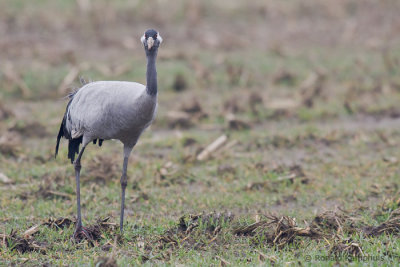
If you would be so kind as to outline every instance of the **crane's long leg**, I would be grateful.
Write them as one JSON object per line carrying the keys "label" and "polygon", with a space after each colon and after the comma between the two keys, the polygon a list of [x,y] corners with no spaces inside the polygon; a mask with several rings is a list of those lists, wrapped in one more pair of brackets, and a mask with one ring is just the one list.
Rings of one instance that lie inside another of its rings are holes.
{"label": "crane's long leg", "polygon": [[81,158],[86,146],[87,145],[83,146],[76,159],[74,163],[76,182],[76,187],[77,207],[77,219],[76,226],[74,234],[74,238],[77,239],[81,239],[82,234],[88,238],[89,237],[87,233],[88,232],[85,232],[82,226],[81,212],[80,195],[80,182]]}
{"label": "crane's long leg", "polygon": [[124,154],[123,171],[120,182],[121,184],[121,202],[120,221],[120,227],[121,235],[123,232],[123,224],[124,217],[125,197],[125,190],[127,186],[127,167],[130,154],[132,150],[132,147],[128,147],[124,146]]}

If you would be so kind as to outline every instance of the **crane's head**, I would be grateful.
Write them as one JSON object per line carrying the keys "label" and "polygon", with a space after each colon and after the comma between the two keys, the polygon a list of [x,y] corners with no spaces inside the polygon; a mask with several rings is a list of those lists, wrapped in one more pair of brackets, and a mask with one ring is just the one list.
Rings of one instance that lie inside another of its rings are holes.
{"label": "crane's head", "polygon": [[148,51],[157,50],[163,39],[162,38],[157,31],[153,29],[148,29],[150,30],[146,30],[144,34],[141,38],[141,42],[142,42],[145,48],[146,52]]}

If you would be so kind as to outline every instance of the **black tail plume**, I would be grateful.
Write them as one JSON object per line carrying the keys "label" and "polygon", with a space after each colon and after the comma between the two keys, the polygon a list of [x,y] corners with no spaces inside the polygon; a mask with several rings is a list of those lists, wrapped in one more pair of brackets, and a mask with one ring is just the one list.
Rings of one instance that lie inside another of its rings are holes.
{"label": "black tail plume", "polygon": [[75,158],[75,154],[78,154],[79,152],[79,147],[82,142],[83,138],[83,136],[81,136],[75,139],[71,139],[69,140],[68,151],[68,157],[71,161],[71,163],[73,163]]}
{"label": "black tail plume", "polygon": [[67,105],[65,114],[64,115],[57,138],[57,141],[55,151],[55,159],[57,155],[59,148],[59,144],[62,137],[64,137],[69,140],[68,153],[68,158],[71,159],[72,164],[75,158],[75,154],[79,154],[79,147],[82,142],[83,138],[82,136],[79,137],[73,140],[71,135],[68,131],[66,127],[67,117],[69,107],[72,101],[74,96],[78,91],[79,90],[77,90],[68,95],[70,99]]}
{"label": "black tail plume", "polygon": [[55,151],[55,159],[57,156],[59,148],[59,144],[61,139],[64,135],[64,129],[65,121],[65,117],[64,117],[60,127],[59,133],[58,133],[56,146]]}

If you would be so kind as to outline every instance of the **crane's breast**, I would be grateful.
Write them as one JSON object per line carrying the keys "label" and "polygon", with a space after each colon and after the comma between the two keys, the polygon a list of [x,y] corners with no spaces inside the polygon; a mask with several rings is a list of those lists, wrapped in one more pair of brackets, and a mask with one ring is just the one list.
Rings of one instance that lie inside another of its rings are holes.
{"label": "crane's breast", "polygon": [[137,139],[145,128],[146,129],[154,119],[157,103],[157,99],[146,94],[144,94],[139,97],[134,99],[122,99],[119,101],[113,101],[108,104],[103,113],[103,117],[102,122],[96,127],[102,127],[104,134],[103,139]]}

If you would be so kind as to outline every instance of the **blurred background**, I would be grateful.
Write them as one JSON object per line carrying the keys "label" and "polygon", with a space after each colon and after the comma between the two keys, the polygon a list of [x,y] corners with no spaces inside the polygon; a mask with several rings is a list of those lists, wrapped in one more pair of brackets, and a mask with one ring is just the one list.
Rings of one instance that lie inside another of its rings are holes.
{"label": "blurred background", "polygon": [[145,60],[139,39],[145,29],[156,28],[164,37],[165,41],[159,55],[159,76],[162,92],[185,90],[192,92],[206,91],[208,96],[228,88],[231,95],[240,89],[254,89],[263,94],[271,93],[282,94],[289,86],[292,98],[302,82],[312,71],[327,75],[327,83],[336,83],[334,91],[330,88],[325,91],[335,92],[348,85],[342,82],[356,83],[354,88],[382,86],[383,80],[397,69],[400,20],[398,13],[400,3],[394,0],[376,1],[369,0],[307,1],[194,1],[176,1],[172,4],[165,0],[133,1],[97,1],[85,0],[67,1],[61,0],[49,1],[43,0],[32,2],[18,0],[14,1],[2,1],[0,18],[1,98],[14,101],[23,99],[30,100],[56,99],[62,97],[79,75],[91,80],[108,79],[124,79],[144,82]]}

